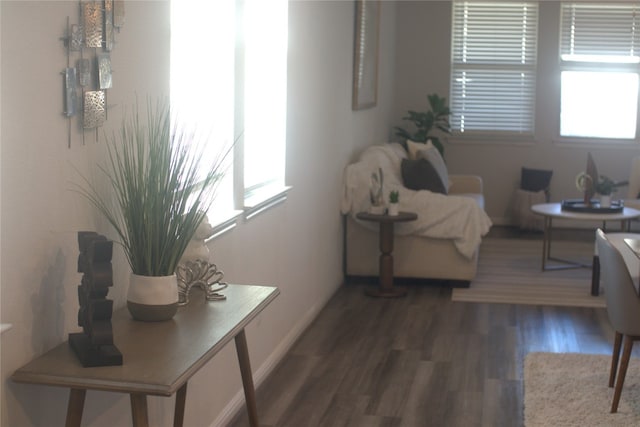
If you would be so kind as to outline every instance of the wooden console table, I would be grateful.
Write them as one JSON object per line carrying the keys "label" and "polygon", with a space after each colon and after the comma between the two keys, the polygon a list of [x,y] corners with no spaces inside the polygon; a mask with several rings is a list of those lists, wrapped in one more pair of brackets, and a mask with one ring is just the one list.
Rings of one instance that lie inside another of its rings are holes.
{"label": "wooden console table", "polygon": [[71,388],[67,412],[66,426],[80,426],[84,404],[86,390],[100,390],[126,393],[130,394],[133,426],[148,426],[147,395],[170,396],[177,392],[173,426],[182,426],[184,415],[188,380],[233,338],[235,342],[251,426],[259,426],[254,388],[244,327],[278,296],[279,290],[273,286],[229,285],[223,292],[228,298],[222,301],[208,302],[198,294],[194,294],[189,305],[181,308],[172,320],[163,322],[141,322],[132,320],[126,308],[115,311],[112,318],[114,342],[123,355],[124,365],[89,368],[83,368],[67,342],[63,343],[19,369],[10,377],[17,382],[66,387]]}

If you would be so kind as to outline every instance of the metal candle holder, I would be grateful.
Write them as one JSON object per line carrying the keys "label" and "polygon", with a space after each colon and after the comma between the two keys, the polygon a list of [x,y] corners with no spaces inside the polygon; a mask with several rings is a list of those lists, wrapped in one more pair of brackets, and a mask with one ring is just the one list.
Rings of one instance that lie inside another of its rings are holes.
{"label": "metal candle holder", "polygon": [[199,259],[195,261],[188,261],[178,266],[176,273],[178,281],[179,298],[178,305],[183,306],[189,304],[189,296],[192,288],[197,287],[202,289],[205,293],[205,299],[208,301],[215,301],[227,299],[225,295],[218,293],[227,287],[227,283],[221,282],[225,274],[215,266],[217,265]]}

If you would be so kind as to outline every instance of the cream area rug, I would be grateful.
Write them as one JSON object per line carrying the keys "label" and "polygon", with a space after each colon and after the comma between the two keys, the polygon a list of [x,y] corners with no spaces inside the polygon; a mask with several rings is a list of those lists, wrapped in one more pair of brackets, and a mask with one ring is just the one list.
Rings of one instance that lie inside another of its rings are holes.
{"label": "cream area rug", "polygon": [[611,414],[610,410],[613,397],[613,388],[608,388],[608,381],[611,356],[570,353],[530,353],[525,357],[524,374],[524,411],[525,427],[556,427],[573,426],[577,427],[600,426],[640,426],[640,359],[632,358],[629,365],[617,414]]}
{"label": "cream area rug", "polygon": [[[485,238],[480,247],[477,276],[471,283],[470,288],[455,288],[452,292],[452,301],[572,306],[591,307],[605,307],[604,290],[601,283],[600,295],[596,297],[591,296],[591,268],[585,268],[541,271],[542,255],[542,240],[507,238]],[[552,256],[591,265],[595,243],[558,240],[552,242]],[[548,265],[560,265],[554,261]]]}

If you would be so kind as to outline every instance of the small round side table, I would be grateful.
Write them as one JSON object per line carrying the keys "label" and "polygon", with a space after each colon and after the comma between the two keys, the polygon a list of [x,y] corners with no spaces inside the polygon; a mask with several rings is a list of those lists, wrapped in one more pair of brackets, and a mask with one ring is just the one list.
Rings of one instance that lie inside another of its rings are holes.
{"label": "small round side table", "polygon": [[375,222],[379,223],[379,248],[381,253],[379,259],[379,287],[376,289],[365,290],[366,295],[376,297],[398,297],[405,296],[407,292],[406,289],[393,286],[393,261],[394,225],[397,222],[405,222],[417,220],[417,214],[412,212],[401,212],[397,215],[375,214],[364,212],[356,213],[356,217],[361,220]]}

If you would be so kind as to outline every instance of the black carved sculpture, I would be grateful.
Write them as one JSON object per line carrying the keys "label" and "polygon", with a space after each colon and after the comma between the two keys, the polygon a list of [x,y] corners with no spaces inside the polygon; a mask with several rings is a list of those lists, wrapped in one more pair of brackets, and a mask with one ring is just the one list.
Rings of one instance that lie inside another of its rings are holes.
{"label": "black carved sculpture", "polygon": [[113,284],[113,278],[111,261],[112,255],[113,242],[94,232],[81,231],[77,233],[80,253],[78,259],[78,272],[83,273],[81,284],[77,287],[80,307],[78,313],[78,325],[83,328],[83,332],[69,334],[69,343],[84,367],[90,367],[122,365],[123,361],[122,355],[113,342],[113,334],[111,321],[113,305],[113,301],[106,298],[109,289]]}

